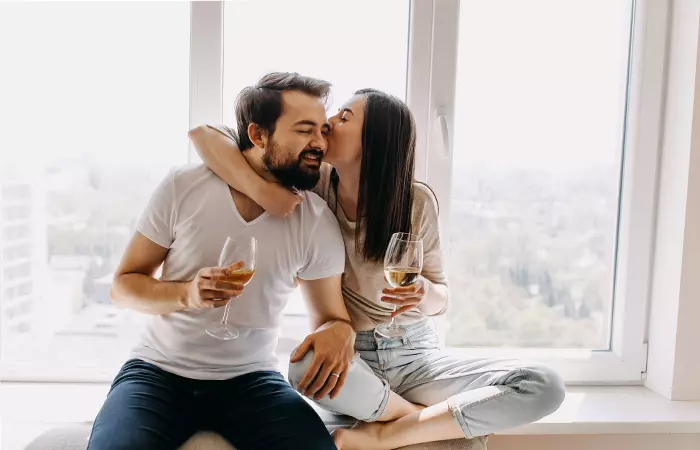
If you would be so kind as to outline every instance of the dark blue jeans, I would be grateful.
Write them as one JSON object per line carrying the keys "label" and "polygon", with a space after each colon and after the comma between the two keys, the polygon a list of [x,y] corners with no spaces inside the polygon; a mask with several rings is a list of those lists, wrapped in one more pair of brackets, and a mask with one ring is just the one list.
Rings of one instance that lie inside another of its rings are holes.
{"label": "dark blue jeans", "polygon": [[148,363],[135,359],[127,362],[116,377],[104,404],[94,423],[88,449],[93,450],[161,450],[175,450],[198,430],[211,430],[223,436],[239,450],[267,449],[300,450],[336,450],[335,446],[321,419],[302,397],[276,372],[257,372],[222,381],[207,381],[187,379],[170,373]]}

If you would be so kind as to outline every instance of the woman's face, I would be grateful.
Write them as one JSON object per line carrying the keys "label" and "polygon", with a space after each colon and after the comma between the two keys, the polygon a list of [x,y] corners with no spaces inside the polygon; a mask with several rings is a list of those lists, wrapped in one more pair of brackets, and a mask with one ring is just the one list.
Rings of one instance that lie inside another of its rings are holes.
{"label": "woman's face", "polygon": [[362,133],[364,121],[364,114],[366,99],[360,95],[356,95],[344,104],[335,115],[331,116],[328,120],[331,128],[327,138],[328,142],[328,148],[324,160],[332,165],[342,165],[361,161],[362,155]]}

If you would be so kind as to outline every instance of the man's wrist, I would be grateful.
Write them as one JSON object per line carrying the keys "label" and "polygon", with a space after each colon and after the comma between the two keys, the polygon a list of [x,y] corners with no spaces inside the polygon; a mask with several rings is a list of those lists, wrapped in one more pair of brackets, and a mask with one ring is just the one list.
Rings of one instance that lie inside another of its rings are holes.
{"label": "man's wrist", "polygon": [[329,328],[335,326],[339,326],[343,328],[347,328],[355,336],[354,326],[353,328],[351,320],[343,319],[332,319],[327,321],[315,330],[315,332],[321,331]]}
{"label": "man's wrist", "polygon": [[354,330],[351,320],[347,319],[333,319],[329,321],[328,320],[327,325],[330,326],[336,323],[346,325],[352,329]]}
{"label": "man's wrist", "polygon": [[179,310],[181,311],[189,308],[189,292],[190,282],[180,282],[176,284],[177,300],[179,306]]}

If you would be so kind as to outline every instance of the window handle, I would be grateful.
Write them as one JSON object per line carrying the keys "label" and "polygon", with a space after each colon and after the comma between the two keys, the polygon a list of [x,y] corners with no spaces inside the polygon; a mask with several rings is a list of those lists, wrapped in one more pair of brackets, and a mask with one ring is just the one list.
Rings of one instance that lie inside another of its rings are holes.
{"label": "window handle", "polygon": [[450,156],[450,146],[449,123],[446,114],[439,114],[437,117],[443,147],[443,151],[445,156]]}

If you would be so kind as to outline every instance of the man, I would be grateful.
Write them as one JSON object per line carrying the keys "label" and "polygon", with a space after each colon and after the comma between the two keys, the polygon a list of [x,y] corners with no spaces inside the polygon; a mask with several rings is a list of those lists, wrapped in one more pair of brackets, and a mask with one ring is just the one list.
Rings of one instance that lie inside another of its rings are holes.
{"label": "man", "polygon": [[[120,371],[95,422],[89,449],[176,449],[198,430],[207,429],[221,434],[238,449],[336,449],[316,412],[279,375],[274,354],[283,307],[299,281],[317,331],[308,338],[319,358],[314,378],[327,385],[337,383],[352,359],[354,336],[341,295],[340,279],[344,266],[344,247],[335,218],[318,196],[305,192],[300,207],[285,219],[274,218],[243,194],[234,191],[204,166],[174,170],[158,187],[143,214],[115,276],[111,297],[115,303],[153,316],[140,345]],[[263,177],[277,180],[290,187],[308,189],[317,183],[327,127],[324,104],[330,85],[326,82],[288,73],[269,74],[240,94],[236,106],[239,145],[249,164]],[[230,278],[228,268],[216,267],[221,249],[227,237],[259,239],[256,273],[245,289]],[[220,308],[231,301],[229,320],[242,330],[239,338],[226,341],[213,338],[204,331],[207,324],[222,317]],[[160,281],[153,277],[160,265],[164,267]]]}

